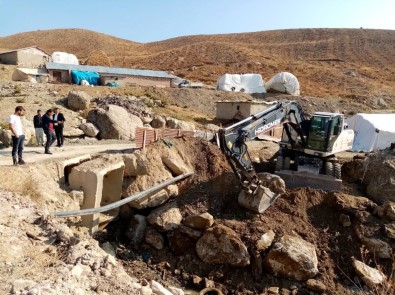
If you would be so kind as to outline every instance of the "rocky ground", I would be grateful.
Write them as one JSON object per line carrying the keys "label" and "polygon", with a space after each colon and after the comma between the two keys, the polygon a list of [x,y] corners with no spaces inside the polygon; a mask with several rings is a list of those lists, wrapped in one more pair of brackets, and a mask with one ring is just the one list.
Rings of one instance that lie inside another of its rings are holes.
{"label": "rocky ground", "polygon": [[[263,214],[254,214],[239,206],[237,202],[240,187],[220,150],[212,143],[195,139],[173,139],[166,143],[160,141],[135,154],[130,154],[130,150],[121,152],[125,165],[122,197],[126,197],[186,171],[193,171],[194,175],[141,202],[123,206],[120,216],[92,238],[80,224],[80,218],[56,219],[49,213],[80,208],[78,198],[60,178],[57,166],[62,159],[42,159],[28,163],[25,167],[2,166],[0,170],[0,233],[2,241],[0,255],[1,293],[22,294],[151,294],[152,290],[157,294],[197,294],[205,288],[204,294],[394,294],[394,288],[395,207],[393,195],[394,151],[390,149],[369,156],[361,155],[354,159],[348,154],[342,157],[344,187],[340,193],[331,193],[305,188],[284,190],[280,184],[276,187],[282,196]],[[199,129],[216,122],[214,115],[215,101],[221,99],[252,99],[246,94],[223,93],[205,89],[161,89],[137,87],[121,89],[16,83],[6,81],[0,84],[0,120],[3,126],[6,117],[12,113],[16,104],[23,104],[28,111],[26,119],[31,120],[36,108],[61,107],[67,118],[66,130],[69,134],[66,146],[80,147],[82,154],[88,143],[108,144],[114,141],[80,138],[74,133],[88,115],[86,111],[72,111],[67,102],[68,93],[73,90],[83,90],[103,106],[106,97],[120,105],[118,97],[134,101],[125,107],[134,115],[144,113],[143,117],[171,117],[191,122]],[[348,113],[361,109],[380,109],[380,103],[373,100],[362,107],[359,101],[346,106],[344,101],[304,97],[298,99],[309,112],[338,110],[347,107]],[[277,144],[265,142],[251,142],[250,148],[256,167],[267,172],[271,172],[270,160],[278,149]],[[269,100],[280,99],[284,96],[269,96]],[[161,284],[169,289],[159,290]],[[116,143],[126,142],[119,139]]]}

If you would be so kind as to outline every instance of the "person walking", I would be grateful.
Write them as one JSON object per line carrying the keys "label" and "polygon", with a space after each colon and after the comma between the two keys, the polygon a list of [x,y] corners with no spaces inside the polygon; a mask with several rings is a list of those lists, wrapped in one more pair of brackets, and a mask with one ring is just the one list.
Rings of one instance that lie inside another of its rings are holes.
{"label": "person walking", "polygon": [[54,128],[56,136],[57,142],[57,147],[62,147],[64,142],[63,130],[64,128],[64,122],[66,121],[64,115],[61,113],[60,112],[59,108],[55,108],[54,111],[54,115],[53,119],[58,122],[56,123],[54,123]]}
{"label": "person walking", "polygon": [[24,135],[22,122],[20,117],[23,116],[26,110],[21,106],[17,106],[13,115],[8,118],[9,128],[12,133],[12,152],[13,164],[16,166],[21,164],[25,164],[25,161],[23,159],[23,151],[25,135]]}
{"label": "person walking", "polygon": [[35,130],[35,134],[38,147],[39,146],[44,146],[44,132],[42,126],[42,114],[41,110],[37,110],[37,115],[34,116],[33,121]]}
{"label": "person walking", "polygon": [[47,110],[47,111],[42,118],[42,122],[43,130],[47,138],[47,140],[45,146],[45,154],[52,154],[52,152],[50,152],[50,148],[52,145],[56,140],[56,135],[54,129],[54,124],[58,121],[53,120],[53,116],[54,112],[52,109]]}

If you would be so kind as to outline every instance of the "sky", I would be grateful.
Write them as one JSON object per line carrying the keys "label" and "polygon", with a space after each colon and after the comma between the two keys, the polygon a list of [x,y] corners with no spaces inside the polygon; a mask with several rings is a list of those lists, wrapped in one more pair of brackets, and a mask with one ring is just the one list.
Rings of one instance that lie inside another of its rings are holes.
{"label": "sky", "polygon": [[313,28],[353,28],[388,29],[395,30],[395,0],[269,0],[141,0],[113,0],[109,1],[101,0],[66,1],[52,0],[0,0],[0,38],[18,33],[40,30],[75,28],[86,29],[141,43],[165,40],[171,38],[190,35],[240,33],[284,29]]}

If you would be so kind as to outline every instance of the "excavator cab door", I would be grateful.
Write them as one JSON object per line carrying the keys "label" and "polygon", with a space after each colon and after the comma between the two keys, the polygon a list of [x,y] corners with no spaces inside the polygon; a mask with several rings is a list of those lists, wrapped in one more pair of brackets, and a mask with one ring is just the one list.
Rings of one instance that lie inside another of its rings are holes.
{"label": "excavator cab door", "polygon": [[311,119],[311,123],[310,130],[308,136],[307,143],[307,147],[314,150],[326,152],[331,152],[334,143],[340,134],[341,133],[342,119],[341,115],[331,115],[314,115]]}

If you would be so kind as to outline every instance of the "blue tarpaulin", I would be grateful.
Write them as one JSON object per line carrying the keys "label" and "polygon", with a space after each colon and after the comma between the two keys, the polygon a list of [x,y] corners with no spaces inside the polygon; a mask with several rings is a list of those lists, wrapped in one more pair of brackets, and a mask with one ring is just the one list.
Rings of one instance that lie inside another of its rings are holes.
{"label": "blue tarpaulin", "polygon": [[99,85],[99,75],[97,72],[79,71],[73,70],[71,71],[72,81],[75,85],[76,84],[80,85],[82,80],[86,80],[90,85]]}

